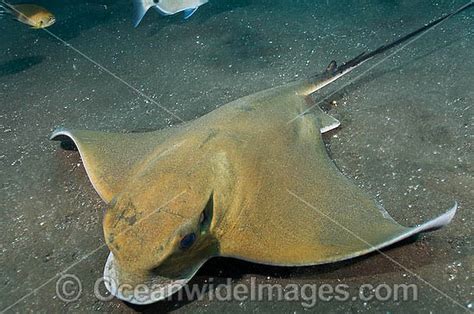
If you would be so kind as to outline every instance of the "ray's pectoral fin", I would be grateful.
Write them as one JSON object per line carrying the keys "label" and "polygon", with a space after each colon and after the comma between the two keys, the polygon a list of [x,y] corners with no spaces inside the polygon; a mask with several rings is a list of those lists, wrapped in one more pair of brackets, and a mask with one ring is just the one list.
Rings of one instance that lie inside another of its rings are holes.
{"label": "ray's pectoral fin", "polygon": [[409,227],[405,227],[399,224],[390,217],[388,213],[384,213],[385,218],[374,219],[374,222],[378,221],[377,225],[369,224],[366,225],[362,223],[360,227],[368,229],[365,233],[361,230],[354,232],[350,229],[341,228],[340,232],[349,237],[348,242],[350,245],[338,255],[334,255],[334,261],[347,259],[363,255],[384,248],[421,233],[439,229],[451,222],[457,210],[457,202],[453,207],[443,214],[420,225]]}
{"label": "ray's pectoral fin", "polygon": [[100,196],[105,202],[109,203],[115,194],[121,190],[129,174],[130,169],[142,158],[163,140],[159,132],[139,133],[131,133],[127,134],[102,132],[82,130],[72,130],[63,128],[59,128],[54,131],[49,139],[60,141],[64,144],[69,143],[74,143],[80,153],[85,169],[92,184]]}
{"label": "ray's pectoral fin", "polygon": [[[420,225],[409,227],[402,226],[394,220],[382,209],[380,213],[372,212],[372,217],[363,215],[360,217],[350,217],[334,216],[333,219],[329,218],[326,222],[328,226],[321,228],[319,236],[321,241],[319,253],[313,256],[313,261],[307,264],[319,264],[335,262],[349,259],[364,255],[387,247],[421,233],[435,230],[441,228],[449,223],[453,218],[457,209],[457,202],[453,207],[443,214]],[[329,217],[320,217],[324,220]]]}
{"label": "ray's pectoral fin", "polygon": [[[457,209],[457,203],[444,214],[423,224],[412,227],[406,227],[398,223],[383,209],[358,188],[348,184],[344,189],[346,179],[336,181],[337,187],[316,195],[314,184],[302,185],[296,189],[298,194],[288,189],[286,193],[272,194],[270,207],[273,215],[263,215],[247,211],[245,222],[237,224],[240,233],[220,242],[221,255],[238,258],[254,262],[279,266],[309,266],[337,262],[361,256],[381,249],[423,232],[431,231],[443,227],[453,219]],[[326,187],[331,188],[330,182],[326,181]],[[267,220],[265,224],[258,223],[263,219]],[[291,208],[291,214],[287,213],[287,208]],[[254,241],[257,236],[260,241]],[[310,171],[304,168],[304,172]]]}

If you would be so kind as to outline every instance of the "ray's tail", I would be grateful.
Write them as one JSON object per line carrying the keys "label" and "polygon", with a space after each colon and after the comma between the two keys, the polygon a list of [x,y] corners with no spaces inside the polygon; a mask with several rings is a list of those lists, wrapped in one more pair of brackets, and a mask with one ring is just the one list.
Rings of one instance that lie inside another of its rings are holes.
{"label": "ray's tail", "polygon": [[426,32],[442,22],[467,9],[474,6],[474,0],[472,0],[458,9],[437,19],[414,31],[388,44],[380,46],[376,49],[369,52],[364,52],[352,59],[338,66],[336,62],[332,61],[324,72],[315,76],[310,79],[311,85],[306,91],[306,94],[310,94],[320,89],[336,80],[372,58],[406,42],[411,39]]}
{"label": "ray's tail", "polygon": [[394,41],[389,44],[380,46],[380,47],[370,52],[364,52],[352,59],[346,62],[340,66],[335,69],[335,72],[339,72],[341,73],[359,65],[368,60],[379,54],[383,53],[403,43],[419,34],[420,34],[432,28],[440,23],[445,20],[463,11],[474,5],[474,1],[471,1],[455,11],[451,13],[437,19],[414,31]]}

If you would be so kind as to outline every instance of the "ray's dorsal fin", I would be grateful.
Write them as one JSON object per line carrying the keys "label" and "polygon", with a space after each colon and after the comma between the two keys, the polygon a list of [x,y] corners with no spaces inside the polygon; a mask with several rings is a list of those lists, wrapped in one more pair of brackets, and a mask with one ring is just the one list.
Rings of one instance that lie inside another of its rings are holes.
{"label": "ray's dorsal fin", "polygon": [[330,73],[334,73],[337,69],[337,64],[335,60],[334,61],[333,59],[327,67],[325,71],[326,72]]}
{"label": "ray's dorsal fin", "polygon": [[90,180],[96,191],[105,202],[109,203],[114,196],[121,191],[132,167],[145,156],[156,148],[160,143],[164,141],[166,131],[162,131],[142,133],[113,133],[83,130],[72,130],[63,128],[59,128],[54,131],[50,137],[51,140],[55,140],[63,142],[73,142],[77,148],[82,158],[85,169]]}
{"label": "ray's dorsal fin", "polygon": [[301,93],[305,95],[309,95],[326,86],[358,67],[367,61],[391,49],[404,43],[418,35],[420,35],[453,16],[473,6],[474,6],[474,1],[469,2],[458,9],[435,20],[412,32],[388,44],[380,46],[376,49],[369,52],[364,52],[339,66],[338,67],[335,61],[331,61],[331,62],[323,73],[316,75],[308,80]]}

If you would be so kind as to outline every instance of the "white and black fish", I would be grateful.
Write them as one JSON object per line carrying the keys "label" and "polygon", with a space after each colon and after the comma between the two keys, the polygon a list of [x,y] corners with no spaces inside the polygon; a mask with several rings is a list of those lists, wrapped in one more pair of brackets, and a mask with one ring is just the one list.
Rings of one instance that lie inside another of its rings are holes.
{"label": "white and black fish", "polygon": [[153,7],[162,15],[172,15],[180,12],[184,12],[184,18],[186,19],[193,15],[200,6],[207,3],[209,0],[133,0],[134,10],[134,14],[133,23],[136,28],[148,10]]}

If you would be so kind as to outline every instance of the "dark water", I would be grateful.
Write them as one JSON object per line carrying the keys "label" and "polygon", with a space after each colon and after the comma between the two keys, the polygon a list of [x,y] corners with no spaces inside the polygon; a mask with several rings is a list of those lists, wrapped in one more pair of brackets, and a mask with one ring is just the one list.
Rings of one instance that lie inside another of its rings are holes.
{"label": "dark water", "polygon": [[[327,136],[328,150],[339,168],[383,204],[401,224],[412,225],[434,217],[458,201],[460,208],[453,222],[442,230],[421,236],[416,242],[409,242],[360,259],[326,266],[295,268],[275,268],[223,258],[209,261],[191,283],[203,286],[212,278],[214,283],[225,283],[231,277],[233,284],[269,283],[279,285],[347,285],[355,298],[343,301],[319,299],[309,310],[298,301],[286,302],[266,299],[261,301],[171,300],[144,307],[132,307],[115,299],[104,303],[94,296],[94,284],[101,276],[108,250],[103,245],[101,218],[104,205],[89,182],[77,153],[61,149],[47,138],[55,127],[64,125],[73,128],[134,132],[159,129],[179,122],[175,116],[191,121],[232,100],[269,87],[322,71],[332,59],[342,61],[403,35],[461,5],[464,1],[390,1],[386,0],[342,1],[242,1],[211,0],[186,22],[179,16],[164,17],[150,11],[137,29],[131,26],[131,1],[99,1],[37,1],[55,13],[58,22],[46,31],[34,31],[8,18],[0,19],[0,121],[1,231],[1,308],[11,312],[40,311],[181,311],[206,312],[238,311],[289,312],[317,311],[346,312],[378,311],[462,312],[473,307],[472,284],[472,209],[474,205],[472,153],[474,86],[473,9],[452,18],[372,69],[351,84],[347,83],[371,67],[374,62],[314,97],[321,98],[337,90],[326,102],[336,101],[338,105],[329,111],[342,122],[341,128]],[[380,285],[413,284],[417,285],[417,300],[359,300],[357,290],[363,284]],[[59,299],[56,290],[59,273],[76,275],[82,283],[82,293],[76,301],[67,303]]]}

